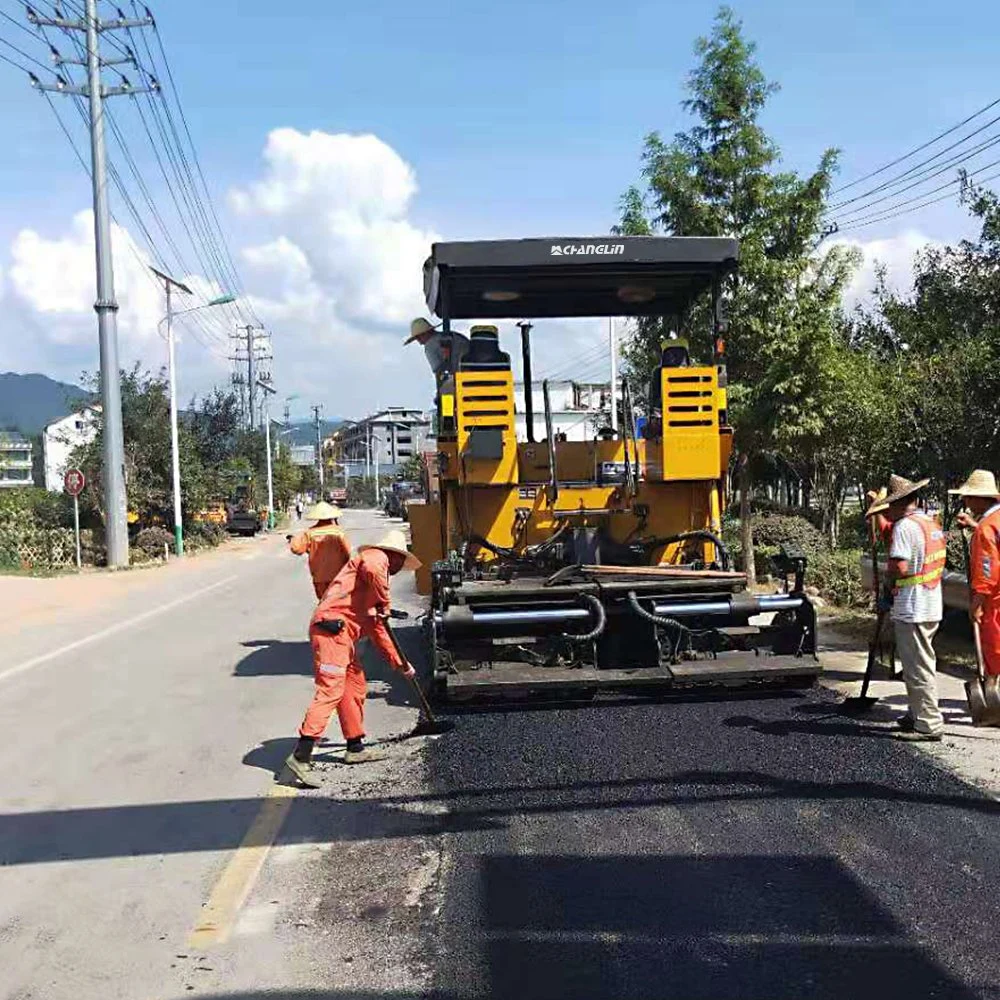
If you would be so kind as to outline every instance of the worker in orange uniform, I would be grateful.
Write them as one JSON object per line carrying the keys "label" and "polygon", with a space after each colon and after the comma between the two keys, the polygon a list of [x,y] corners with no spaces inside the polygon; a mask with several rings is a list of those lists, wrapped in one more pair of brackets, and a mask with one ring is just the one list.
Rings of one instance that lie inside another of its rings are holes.
{"label": "worker in orange uniform", "polygon": [[321,600],[330,584],[351,557],[351,548],[343,529],[338,525],[342,510],[331,504],[321,501],[307,512],[307,517],[316,522],[312,527],[294,536],[289,536],[290,548],[295,555],[308,555],[308,563],[317,600]]}
{"label": "worker in orange uniform", "polygon": [[299,741],[286,762],[288,768],[307,787],[319,787],[320,783],[313,772],[311,761],[315,743],[325,732],[331,716],[336,710],[346,742],[345,763],[352,764],[381,759],[385,753],[365,746],[364,708],[366,693],[366,679],[356,651],[358,640],[363,636],[368,637],[391,666],[409,679],[415,675],[414,667],[400,657],[385,623],[390,607],[390,577],[404,569],[413,570],[422,564],[407,550],[402,531],[390,531],[382,540],[372,545],[362,545],[333,581],[312,616],[309,633],[313,656],[315,693],[299,730]]}
{"label": "worker in orange uniform", "polygon": [[975,470],[961,486],[948,492],[959,496],[968,513],[962,512],[957,520],[961,526],[974,529],[969,550],[970,618],[979,624],[985,674],[995,676],[1000,675],[1000,493],[994,473],[984,470]]}
{"label": "worker in orange uniform", "polygon": [[890,610],[908,701],[908,711],[897,720],[898,738],[914,741],[939,742],[942,737],[944,722],[938,703],[936,673],[936,658],[933,641],[943,615],[942,581],[946,559],[946,538],[939,522],[918,508],[919,495],[929,482],[926,478],[915,483],[894,474],[890,478],[886,497],[869,508],[868,515],[883,513],[893,527],[887,567],[887,593],[880,597],[880,611]]}

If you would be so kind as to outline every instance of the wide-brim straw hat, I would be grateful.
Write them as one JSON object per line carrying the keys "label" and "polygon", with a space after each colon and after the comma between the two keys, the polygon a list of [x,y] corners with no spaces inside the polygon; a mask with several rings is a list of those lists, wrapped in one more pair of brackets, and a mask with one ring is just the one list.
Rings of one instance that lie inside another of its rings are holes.
{"label": "wide-brim straw hat", "polygon": [[978,469],[972,472],[964,483],[957,488],[947,491],[952,495],[991,498],[1000,498],[1000,493],[994,473],[990,471]]}
{"label": "wide-brim straw hat", "polygon": [[404,346],[421,337],[435,332],[435,328],[426,318],[415,318],[410,325],[410,335],[404,342]]}
{"label": "wide-brim straw hat", "polygon": [[903,477],[893,474],[890,478],[884,497],[876,499],[866,513],[866,517],[885,510],[892,505],[914,495],[927,486],[930,481],[928,477],[914,482]]}
{"label": "wide-brim straw hat", "polygon": [[338,519],[342,516],[342,512],[340,508],[325,501],[321,501],[310,508],[305,514],[306,519],[319,521],[320,520],[331,520]]}
{"label": "wide-brim straw hat", "polygon": [[407,547],[403,532],[399,530],[390,530],[383,538],[374,543],[359,546],[358,551],[362,552],[369,549],[379,549],[384,551],[397,553],[406,557],[402,568],[415,570],[423,564]]}

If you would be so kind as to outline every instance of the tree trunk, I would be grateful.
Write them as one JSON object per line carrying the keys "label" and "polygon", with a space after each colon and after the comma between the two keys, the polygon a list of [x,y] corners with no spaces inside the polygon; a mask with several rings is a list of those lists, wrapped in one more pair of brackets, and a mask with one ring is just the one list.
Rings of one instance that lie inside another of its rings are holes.
{"label": "tree trunk", "polygon": [[756,584],[754,549],[752,531],[752,516],[751,512],[752,484],[749,464],[745,458],[739,464],[738,478],[740,497],[740,531],[744,568],[747,578],[748,588]]}

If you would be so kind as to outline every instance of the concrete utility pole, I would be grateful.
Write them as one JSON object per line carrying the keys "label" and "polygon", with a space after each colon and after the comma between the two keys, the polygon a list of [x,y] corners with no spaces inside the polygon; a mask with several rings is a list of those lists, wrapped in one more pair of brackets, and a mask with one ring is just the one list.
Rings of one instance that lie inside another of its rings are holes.
{"label": "concrete utility pole", "polygon": [[254,327],[248,324],[245,328],[247,343],[248,385],[248,420],[249,428],[252,432],[255,427],[255,412],[256,390],[257,383],[255,367],[255,358],[256,352],[254,332]]}
{"label": "concrete utility pole", "polygon": [[610,367],[611,399],[611,429],[617,433],[618,427],[617,394],[618,372],[618,352],[616,332],[613,317],[609,317],[608,324]]}
{"label": "concrete utility pole", "polygon": [[88,97],[95,239],[97,297],[94,305],[98,320],[103,442],[103,483],[106,514],[106,547],[108,567],[125,568],[129,562],[129,553],[123,431],[116,317],[118,306],[115,298],[104,133],[103,102],[106,97],[156,90],[158,86],[134,87],[125,80],[122,86],[103,87],[101,73],[102,67],[135,60],[129,59],[102,60],[100,49],[100,35],[111,30],[147,27],[153,24],[152,17],[134,18],[121,17],[105,22],[99,21],[97,0],[85,0],[84,19],[39,17],[33,9],[27,8],[27,19],[36,27],[55,27],[84,33],[86,42],[86,62],[64,59],[56,53],[56,64],[86,65],[87,85],[74,87],[60,77],[58,84],[44,84],[32,75],[32,83],[38,90]]}
{"label": "concrete utility pole", "polygon": [[321,495],[324,488],[324,474],[322,450],[322,443],[320,414],[323,408],[321,404],[312,406],[314,417],[316,440],[316,456],[319,484]]}
{"label": "concrete utility pole", "polygon": [[276,390],[267,383],[258,380],[257,384],[265,394],[263,416],[265,427],[266,463],[268,499],[268,530],[273,529],[275,525],[272,464],[270,430],[270,422],[268,398],[270,394],[274,394]]}

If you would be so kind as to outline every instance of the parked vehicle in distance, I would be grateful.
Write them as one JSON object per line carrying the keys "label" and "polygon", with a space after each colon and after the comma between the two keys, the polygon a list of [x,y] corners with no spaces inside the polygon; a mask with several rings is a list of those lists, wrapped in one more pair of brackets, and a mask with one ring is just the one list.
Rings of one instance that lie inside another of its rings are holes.
{"label": "parked vehicle in distance", "polygon": [[383,503],[383,512],[390,517],[397,517],[408,521],[406,505],[408,501],[417,498],[421,493],[420,484],[414,482],[401,481],[392,483],[386,490]]}

